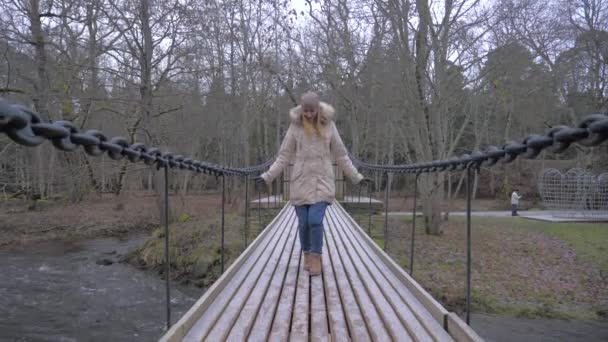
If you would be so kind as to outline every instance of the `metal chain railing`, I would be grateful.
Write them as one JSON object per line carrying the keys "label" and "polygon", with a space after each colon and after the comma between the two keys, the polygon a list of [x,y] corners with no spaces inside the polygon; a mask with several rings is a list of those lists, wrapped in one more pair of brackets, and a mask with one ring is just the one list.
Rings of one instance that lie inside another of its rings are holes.
{"label": "metal chain railing", "polygon": [[119,160],[126,158],[133,163],[143,162],[148,165],[156,165],[158,169],[166,166],[170,169],[188,170],[199,173],[211,174],[217,176],[238,176],[255,175],[269,167],[274,158],[258,165],[241,168],[236,168],[193,159],[169,152],[164,152],[156,147],[147,146],[141,143],[135,143],[129,144],[125,138],[117,136],[109,138],[101,131],[92,129],[81,132],[72,122],[66,121],[43,122],[39,114],[34,112],[23,106],[9,103],[0,99],[0,132],[4,133],[16,143],[26,146],[37,146],[48,140],[52,142],[54,147],[63,151],[73,151],[82,146],[85,152],[91,156],[99,156],[105,153],[113,160]]}
{"label": "metal chain railing", "polygon": [[488,167],[494,166],[499,161],[506,163],[514,161],[518,157],[533,159],[546,149],[553,153],[560,153],[566,150],[573,142],[583,146],[598,146],[608,138],[608,114],[593,114],[586,117],[575,127],[571,127],[562,125],[553,127],[545,134],[530,134],[521,142],[511,141],[501,147],[489,146],[482,151],[477,151],[448,159],[410,164],[394,165],[369,164],[359,160],[351,155],[354,164],[360,169],[385,172],[404,173],[426,173],[457,170],[463,170],[472,164]]}

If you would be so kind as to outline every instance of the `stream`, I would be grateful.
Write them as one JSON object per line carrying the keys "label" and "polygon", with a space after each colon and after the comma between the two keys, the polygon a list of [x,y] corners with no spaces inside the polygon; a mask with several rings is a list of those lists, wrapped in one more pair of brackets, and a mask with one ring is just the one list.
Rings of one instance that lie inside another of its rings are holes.
{"label": "stream", "polygon": [[[139,270],[127,264],[116,263],[118,257],[144,241],[145,236],[136,236],[127,240],[107,239],[98,239],[76,242],[52,241],[17,247],[3,247],[0,252],[0,341],[155,341],[163,334],[166,322],[165,282],[156,274]],[[179,287],[172,283],[172,321],[176,322],[203,292],[202,289]],[[106,266],[97,264],[102,258],[115,262]]]}

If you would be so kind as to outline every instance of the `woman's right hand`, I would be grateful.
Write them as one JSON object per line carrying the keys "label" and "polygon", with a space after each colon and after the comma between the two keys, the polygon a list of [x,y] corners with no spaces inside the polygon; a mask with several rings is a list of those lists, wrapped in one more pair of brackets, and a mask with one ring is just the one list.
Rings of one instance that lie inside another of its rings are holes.
{"label": "woman's right hand", "polygon": [[371,186],[374,185],[374,181],[372,179],[368,178],[364,178],[358,183],[361,185]]}

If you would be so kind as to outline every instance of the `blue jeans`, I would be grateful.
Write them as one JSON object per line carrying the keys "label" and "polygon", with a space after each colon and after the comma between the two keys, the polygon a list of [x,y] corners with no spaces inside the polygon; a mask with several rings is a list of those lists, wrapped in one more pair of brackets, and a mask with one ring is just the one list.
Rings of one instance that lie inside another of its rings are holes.
{"label": "blue jeans", "polygon": [[518,205],[516,204],[511,204],[512,214],[512,216],[518,216],[517,209],[518,211]]}
{"label": "blue jeans", "polygon": [[325,202],[319,202],[312,205],[303,205],[295,206],[296,213],[298,218],[298,226],[300,243],[303,252],[309,252],[318,254],[322,254],[323,238],[324,231],[323,222],[326,209],[329,203]]}

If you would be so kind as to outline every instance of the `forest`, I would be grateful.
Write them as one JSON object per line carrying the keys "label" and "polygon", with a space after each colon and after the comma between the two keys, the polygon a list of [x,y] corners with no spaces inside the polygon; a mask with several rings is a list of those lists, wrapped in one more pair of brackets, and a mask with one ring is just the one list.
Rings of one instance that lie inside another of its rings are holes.
{"label": "forest", "polygon": [[[442,159],[544,132],[557,125],[575,125],[588,114],[606,112],[608,75],[608,0],[296,0],[5,0],[0,3],[0,98],[29,106],[46,120],[69,120],[81,129],[99,129],[109,136],[123,135],[129,142],[142,142],[201,160],[232,166],[252,166],[273,157],[289,124],[288,111],[306,90],[314,90],[336,108],[338,127],[351,153],[363,161],[379,164],[402,164]],[[66,197],[75,202],[96,194],[154,189],[154,170],[148,167],[87,156],[84,152],[64,154],[47,144],[35,150],[20,146],[0,135],[0,187],[4,198],[19,194],[34,198]],[[441,203],[459,194],[462,176],[439,173],[421,177],[420,189],[429,230],[439,226]],[[588,149],[576,148],[558,156],[545,151],[539,160],[567,160],[585,169],[606,170],[606,145]],[[495,169],[478,181],[486,181],[483,196],[503,196],[513,185],[505,170],[524,167],[520,164]],[[216,189],[217,181],[183,172],[172,178],[171,189],[184,193]],[[412,189],[408,182],[395,182],[393,190]]]}

